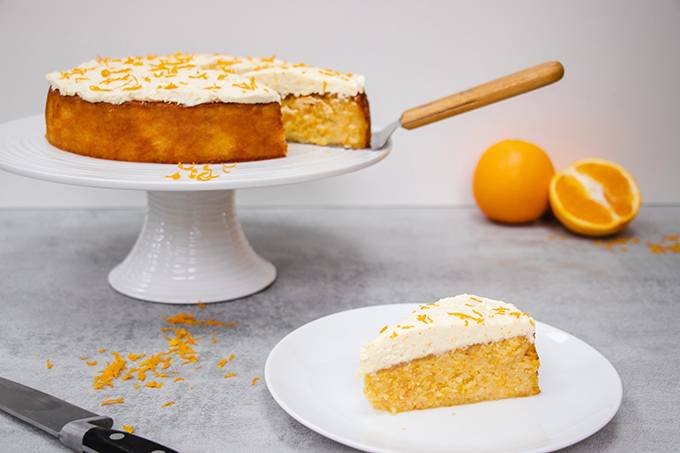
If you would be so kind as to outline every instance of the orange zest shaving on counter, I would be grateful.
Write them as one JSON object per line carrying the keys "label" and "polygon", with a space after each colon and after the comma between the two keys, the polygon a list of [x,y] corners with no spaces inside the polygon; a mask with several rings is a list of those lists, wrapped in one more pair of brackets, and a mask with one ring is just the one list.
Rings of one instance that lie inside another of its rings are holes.
{"label": "orange zest shaving on counter", "polygon": [[105,387],[113,387],[113,380],[119,377],[121,373],[126,366],[126,362],[117,352],[113,352],[114,360],[110,363],[94,378],[93,387],[96,389],[101,389]]}
{"label": "orange zest shaving on counter", "polygon": [[108,399],[101,401],[100,405],[103,406],[122,404],[124,403],[124,399],[123,397],[120,397],[116,398]]}
{"label": "orange zest shaving on counter", "polygon": [[251,385],[254,386],[255,386],[260,379],[259,377],[253,377],[251,381]]}
{"label": "orange zest shaving on counter", "polygon": [[162,388],[164,384],[162,382],[154,381],[150,381],[145,383],[145,387],[149,388],[153,388],[158,389]]}
{"label": "orange zest shaving on counter", "polygon": [[133,425],[125,424],[123,426],[122,424],[122,429],[127,432],[131,434],[135,432],[135,429]]}
{"label": "orange zest shaving on counter", "polygon": [[166,408],[175,404],[175,401],[169,401],[161,405],[162,408]]}
{"label": "orange zest shaving on counter", "polygon": [[88,366],[97,366],[98,362],[96,361],[87,361],[86,364]]}
{"label": "orange zest shaving on counter", "polygon": [[175,378],[174,378],[173,382],[181,382],[185,380],[185,379],[181,377],[177,377]]}
{"label": "orange zest shaving on counter", "polygon": [[48,369],[52,369],[53,365],[52,361],[49,359],[47,359],[46,362],[46,368]]}
{"label": "orange zest shaving on counter", "polygon": [[223,358],[218,362],[217,367],[221,369],[222,368],[228,363],[227,359]]}
{"label": "orange zest shaving on counter", "polygon": [[107,352],[107,349],[102,347],[103,348],[99,348],[98,351],[99,353],[103,353]]}
{"label": "orange zest shaving on counter", "polygon": [[234,373],[228,373],[224,375],[224,378],[230,378],[238,376]]}
{"label": "orange zest shaving on counter", "polygon": [[179,314],[165,318],[166,323],[171,324],[179,325],[198,326],[226,326],[227,323],[213,319],[209,319],[201,320],[196,318],[193,314],[187,313],[179,313]]}

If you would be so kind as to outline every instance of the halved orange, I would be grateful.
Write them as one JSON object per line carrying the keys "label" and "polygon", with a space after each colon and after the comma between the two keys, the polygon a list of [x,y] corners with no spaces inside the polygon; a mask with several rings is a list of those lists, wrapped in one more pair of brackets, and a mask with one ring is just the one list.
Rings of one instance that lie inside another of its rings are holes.
{"label": "halved orange", "polygon": [[550,204],[555,215],[564,226],[573,232],[589,236],[605,236],[621,231],[638,213],[640,205],[640,191],[633,177],[621,165],[605,160],[592,158],[575,162],[564,170],[554,175],[551,181],[549,191]]}

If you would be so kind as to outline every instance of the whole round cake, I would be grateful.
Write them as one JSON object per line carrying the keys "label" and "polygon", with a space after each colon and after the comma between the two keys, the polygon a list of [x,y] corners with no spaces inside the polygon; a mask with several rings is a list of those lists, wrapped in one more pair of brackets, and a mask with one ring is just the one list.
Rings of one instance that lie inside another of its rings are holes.
{"label": "whole round cake", "polygon": [[205,163],[259,160],[286,156],[287,141],[351,148],[366,148],[370,142],[370,117],[363,76],[310,66],[303,63],[292,64],[275,58],[243,58],[222,54],[177,54],[172,55],[122,58],[98,58],[68,70],[46,74],[50,84],[45,111],[47,141],[60,149],[97,158],[142,162],[173,163],[186,162]]}

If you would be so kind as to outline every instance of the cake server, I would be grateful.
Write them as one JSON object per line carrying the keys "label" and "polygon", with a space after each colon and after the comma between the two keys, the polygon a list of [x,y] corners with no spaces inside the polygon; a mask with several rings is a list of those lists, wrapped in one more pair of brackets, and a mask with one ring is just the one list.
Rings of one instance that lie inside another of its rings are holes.
{"label": "cake server", "polygon": [[7,379],[0,377],[0,410],[20,419],[58,438],[62,444],[77,452],[120,453],[177,453],[176,451],[144,438],[129,433],[110,429],[114,422],[111,418],[93,413],[50,395]]}
{"label": "cake server", "polygon": [[483,84],[471,88],[404,111],[399,119],[391,123],[381,130],[372,134],[371,139],[371,149],[381,149],[397,128],[413,129],[497,102],[512,97],[516,96],[559,81],[564,76],[564,68],[560,62],[554,61],[537,65]]}

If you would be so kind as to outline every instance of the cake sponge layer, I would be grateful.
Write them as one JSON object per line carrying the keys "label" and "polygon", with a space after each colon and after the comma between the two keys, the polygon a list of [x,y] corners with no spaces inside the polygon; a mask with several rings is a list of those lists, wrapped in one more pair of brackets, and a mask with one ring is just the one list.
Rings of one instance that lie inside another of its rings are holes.
{"label": "cake sponge layer", "polygon": [[518,336],[490,343],[478,344],[456,349],[437,355],[432,355],[400,364],[364,375],[364,392],[367,398],[375,408],[395,413],[417,409],[422,409],[471,403],[488,400],[534,395],[539,393],[538,376],[539,361],[534,344],[525,336]]}
{"label": "cake sponge layer", "polygon": [[142,162],[171,163],[185,162],[202,163],[235,162],[284,157],[287,151],[279,103],[240,104],[215,102],[188,107],[183,105],[161,102],[145,102],[135,101],[118,104],[88,102],[75,95],[65,96],[51,89],[48,94],[46,109],[46,138],[53,146],[82,155],[105,159]]}
{"label": "cake sponge layer", "polygon": [[329,94],[320,95],[316,94],[301,96],[288,96],[283,99],[281,107],[286,140],[303,143],[311,143],[323,146],[342,146],[346,148],[366,148],[370,146],[370,118],[368,102],[364,93],[351,97],[341,97]]}

